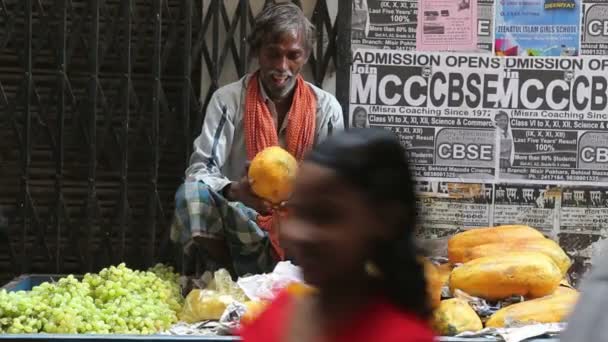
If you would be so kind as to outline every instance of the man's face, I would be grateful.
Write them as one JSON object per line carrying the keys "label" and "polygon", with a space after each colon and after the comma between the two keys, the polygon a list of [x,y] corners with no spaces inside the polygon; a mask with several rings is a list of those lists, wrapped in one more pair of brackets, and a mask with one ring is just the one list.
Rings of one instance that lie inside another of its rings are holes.
{"label": "man's face", "polygon": [[308,51],[306,51],[302,37],[295,31],[293,32],[287,32],[274,37],[267,35],[258,52],[258,56],[261,80],[270,98],[274,100],[280,100],[290,95],[295,86],[297,77],[308,58]]}

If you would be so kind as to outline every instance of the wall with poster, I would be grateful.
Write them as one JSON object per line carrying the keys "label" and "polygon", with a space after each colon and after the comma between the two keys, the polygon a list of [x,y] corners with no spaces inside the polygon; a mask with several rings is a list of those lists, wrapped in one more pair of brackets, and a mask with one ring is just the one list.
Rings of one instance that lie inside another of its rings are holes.
{"label": "wall with poster", "polygon": [[432,0],[421,2],[406,0],[354,0],[352,12],[352,57],[350,99],[350,125],[356,127],[378,127],[395,132],[400,138],[413,164],[420,196],[419,207],[424,214],[421,233],[426,238],[441,238],[467,228],[519,223],[534,226],[558,241],[577,261],[578,272],[582,272],[608,233],[608,78],[608,0],[460,0],[456,1]]}

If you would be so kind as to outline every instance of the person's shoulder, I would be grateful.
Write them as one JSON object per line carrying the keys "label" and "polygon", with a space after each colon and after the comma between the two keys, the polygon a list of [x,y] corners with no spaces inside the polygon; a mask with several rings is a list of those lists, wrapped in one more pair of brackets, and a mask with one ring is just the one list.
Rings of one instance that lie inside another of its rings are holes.
{"label": "person's shoulder", "polygon": [[222,99],[239,99],[245,86],[248,76],[244,76],[244,77],[236,81],[223,86],[219,88],[214,92],[213,96]]}
{"label": "person's shoulder", "polygon": [[341,112],[341,107],[338,101],[334,95],[329,92],[322,89],[309,82],[306,82],[309,86],[314,92],[316,96],[317,100],[317,106],[320,110],[327,111],[327,109],[335,109],[339,112]]}
{"label": "person's shoulder", "polygon": [[223,86],[217,89],[212,96],[210,106],[207,107],[207,113],[209,117],[215,117],[219,115],[227,114],[230,120],[234,120],[239,115],[242,98],[246,83],[249,76],[248,75],[236,81]]}

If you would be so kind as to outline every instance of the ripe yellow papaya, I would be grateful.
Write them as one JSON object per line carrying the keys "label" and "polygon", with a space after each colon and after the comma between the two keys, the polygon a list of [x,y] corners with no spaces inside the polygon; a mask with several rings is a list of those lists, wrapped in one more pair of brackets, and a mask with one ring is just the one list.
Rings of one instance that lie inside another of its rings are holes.
{"label": "ripe yellow papaya", "polygon": [[499,300],[515,295],[523,296],[527,298],[537,298],[552,294],[557,288],[562,278],[562,274],[550,257],[538,252],[515,252],[507,254],[479,258],[468,262],[454,269],[450,277],[450,288],[453,294],[457,288],[473,296],[489,300]]}
{"label": "ripe yellow papaya", "polygon": [[445,286],[449,285],[449,278],[451,273],[453,269],[453,265],[449,263],[445,263],[437,266],[437,271],[438,269],[440,279],[441,281],[442,287]]}
{"label": "ripe yellow papaya", "polygon": [[437,268],[432,262],[425,258],[419,258],[424,267],[425,276],[427,288],[427,293],[431,307],[434,308],[438,307],[441,301],[441,296],[443,284],[441,279],[440,274]]}
{"label": "ripe yellow papaya", "polygon": [[538,239],[543,239],[544,237],[541,232],[531,227],[523,225],[506,225],[502,226],[473,229],[456,234],[448,240],[448,256],[450,263],[454,264],[465,262],[465,254],[473,247],[493,243],[506,243],[510,241]]}
{"label": "ripe yellow papaya", "polygon": [[431,324],[436,333],[442,336],[453,336],[466,331],[477,331],[483,329],[482,322],[477,314],[464,299],[456,298],[451,298],[453,299],[442,300],[438,308],[433,313]]}
{"label": "ripe yellow papaya", "polygon": [[512,324],[553,323],[563,322],[574,307],[578,298],[578,294],[575,290],[560,286],[560,289],[555,294],[540,298],[511,305],[500,310],[490,317],[486,323],[486,327],[494,327],[496,328],[508,326]]}
{"label": "ripe yellow papaya", "polygon": [[482,257],[496,255],[513,252],[523,252],[527,251],[532,252],[539,252],[549,256],[560,269],[562,276],[566,274],[571,265],[571,260],[557,243],[550,239],[543,238],[543,239],[520,240],[486,244],[475,246],[464,252],[463,262],[465,262]]}
{"label": "ripe yellow papaya", "polygon": [[553,295],[572,294],[578,294],[578,291],[575,289],[571,287],[561,285],[554,291]]}
{"label": "ripe yellow papaya", "polygon": [[313,287],[303,283],[297,282],[292,282],[285,287],[284,291],[288,293],[290,295],[296,297],[301,297],[315,294],[317,293],[317,289]]}
{"label": "ripe yellow papaya", "polygon": [[248,324],[256,320],[259,316],[267,307],[269,303],[266,301],[249,301],[244,303],[247,309],[246,313],[241,317],[240,324]]}
{"label": "ripe yellow papaya", "polygon": [[265,149],[258,153],[251,162],[248,172],[248,176],[252,191],[258,196],[268,201],[273,204],[278,204],[286,200],[290,197],[297,172],[298,166],[297,160],[287,151],[278,146],[273,146]]}

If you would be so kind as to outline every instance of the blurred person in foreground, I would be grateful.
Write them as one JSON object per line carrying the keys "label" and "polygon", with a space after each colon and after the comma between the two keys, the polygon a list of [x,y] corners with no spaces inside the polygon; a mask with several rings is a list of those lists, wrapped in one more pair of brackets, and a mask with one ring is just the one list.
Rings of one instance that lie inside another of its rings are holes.
{"label": "blurred person in foreground", "polygon": [[260,69],[236,82],[218,89],[213,95],[208,106],[201,134],[195,141],[185,181],[175,195],[175,219],[170,231],[172,240],[181,244],[188,253],[196,243],[202,252],[206,271],[226,267],[235,276],[271,272],[277,262],[285,258],[285,252],[279,242],[273,206],[253,193],[247,176],[247,165],[256,155],[267,147],[281,145],[299,161],[313,147],[335,131],[342,130],[344,126],[342,110],[334,96],[304,81],[300,74],[312,51],[315,37],[314,27],[298,7],[292,3],[268,4],[257,17],[249,41],[252,55],[257,58]]}
{"label": "blurred person in foreground", "polygon": [[[602,252],[599,257],[593,259],[593,263],[594,267],[591,271],[590,275],[583,281],[580,288],[581,292],[578,302],[573,311],[569,316],[566,329],[560,337],[560,342],[597,342],[608,341],[608,334],[606,330],[608,326],[608,316],[605,304],[608,304],[608,260],[604,259],[606,253]],[[608,241],[603,241],[603,251],[608,250]]]}
{"label": "blurred person in foreground", "polygon": [[282,240],[302,269],[304,280],[315,290],[309,291],[283,291],[256,320],[243,326],[241,336],[245,342],[306,341],[343,342],[368,341],[397,342],[415,341],[420,342],[433,341],[433,334],[427,323],[431,311],[427,298],[423,266],[418,262],[414,236],[416,209],[414,189],[405,152],[396,137],[390,132],[373,129],[355,129],[329,138],[310,153],[299,169],[293,196],[288,203],[286,216],[281,231]]}

